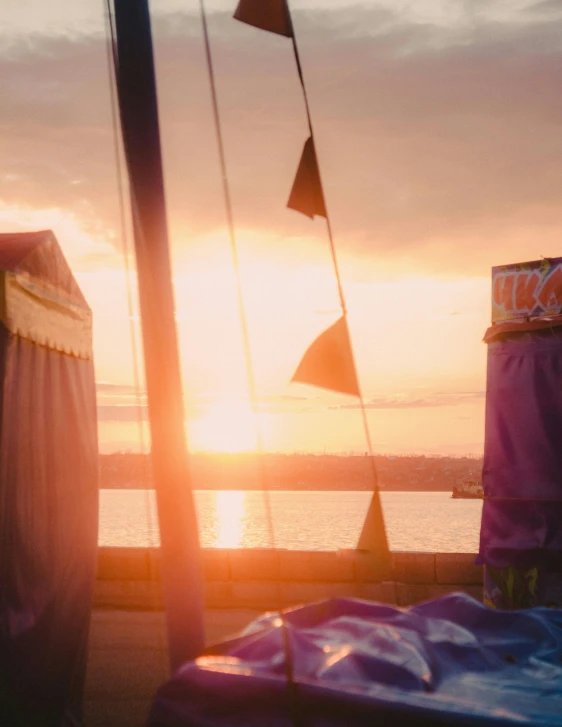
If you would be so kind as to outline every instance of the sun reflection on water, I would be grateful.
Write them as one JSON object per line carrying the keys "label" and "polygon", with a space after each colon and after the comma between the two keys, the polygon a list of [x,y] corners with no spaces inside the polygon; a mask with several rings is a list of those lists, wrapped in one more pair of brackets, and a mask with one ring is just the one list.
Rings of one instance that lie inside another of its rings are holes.
{"label": "sun reflection on water", "polygon": [[242,491],[217,491],[215,500],[217,532],[215,547],[224,548],[235,548],[241,546],[244,532],[244,523],[246,511],[246,497],[247,493]]}

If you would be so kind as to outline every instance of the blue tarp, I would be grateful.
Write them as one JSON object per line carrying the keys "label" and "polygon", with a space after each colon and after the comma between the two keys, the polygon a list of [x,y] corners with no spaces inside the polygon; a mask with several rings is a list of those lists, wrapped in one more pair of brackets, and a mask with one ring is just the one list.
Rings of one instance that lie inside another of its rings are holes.
{"label": "blue tarp", "polygon": [[562,326],[548,330],[511,333],[492,341],[488,347],[485,449],[483,471],[484,501],[481,528],[479,562],[497,568],[512,566],[519,569],[537,568],[562,573]]}
{"label": "blue tarp", "polygon": [[[157,693],[149,719],[149,727],[342,727],[461,725],[514,725],[559,726],[562,720],[562,611],[540,608],[523,611],[495,611],[463,594],[455,594],[406,610],[359,600],[336,599],[286,611],[284,628],[278,615],[269,614],[256,621],[237,638],[217,646],[195,662],[186,663]],[[287,663],[284,636],[289,640],[295,689],[287,688]]]}

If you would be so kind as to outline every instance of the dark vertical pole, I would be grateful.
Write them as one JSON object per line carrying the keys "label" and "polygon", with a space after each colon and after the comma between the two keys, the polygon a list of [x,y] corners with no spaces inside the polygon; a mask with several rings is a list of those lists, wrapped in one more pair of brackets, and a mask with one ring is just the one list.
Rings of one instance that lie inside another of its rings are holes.
{"label": "dark vertical pole", "polygon": [[161,566],[171,666],[174,670],[184,661],[198,656],[204,647],[202,576],[196,514],[191,486],[184,429],[184,416],[167,227],[154,65],[148,0],[114,0],[117,43],[117,82],[122,129],[130,181],[141,317],[152,446],[152,454],[161,542]]}

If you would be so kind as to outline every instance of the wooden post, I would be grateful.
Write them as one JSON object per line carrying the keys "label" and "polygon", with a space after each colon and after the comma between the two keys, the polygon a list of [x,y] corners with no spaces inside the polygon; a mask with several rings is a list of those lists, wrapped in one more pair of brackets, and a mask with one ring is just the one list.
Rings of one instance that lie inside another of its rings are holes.
{"label": "wooden post", "polygon": [[161,567],[171,667],[175,669],[182,663],[198,656],[204,647],[202,572],[196,513],[191,485],[184,428],[184,415],[167,226],[154,65],[148,0],[114,0],[117,43],[117,83],[122,130],[129,175],[148,400],[152,445],[152,455],[161,543]]}

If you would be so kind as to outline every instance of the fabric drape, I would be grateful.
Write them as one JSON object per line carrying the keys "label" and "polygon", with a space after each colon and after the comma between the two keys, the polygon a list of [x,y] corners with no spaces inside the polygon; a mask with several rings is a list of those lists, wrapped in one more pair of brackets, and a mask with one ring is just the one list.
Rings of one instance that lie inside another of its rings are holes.
{"label": "fabric drape", "polygon": [[88,634],[97,557],[98,501],[98,464],[96,406],[93,361],[66,355],[23,339],[0,327],[1,405],[0,436],[0,723],[44,727],[80,724],[87,655]]}

